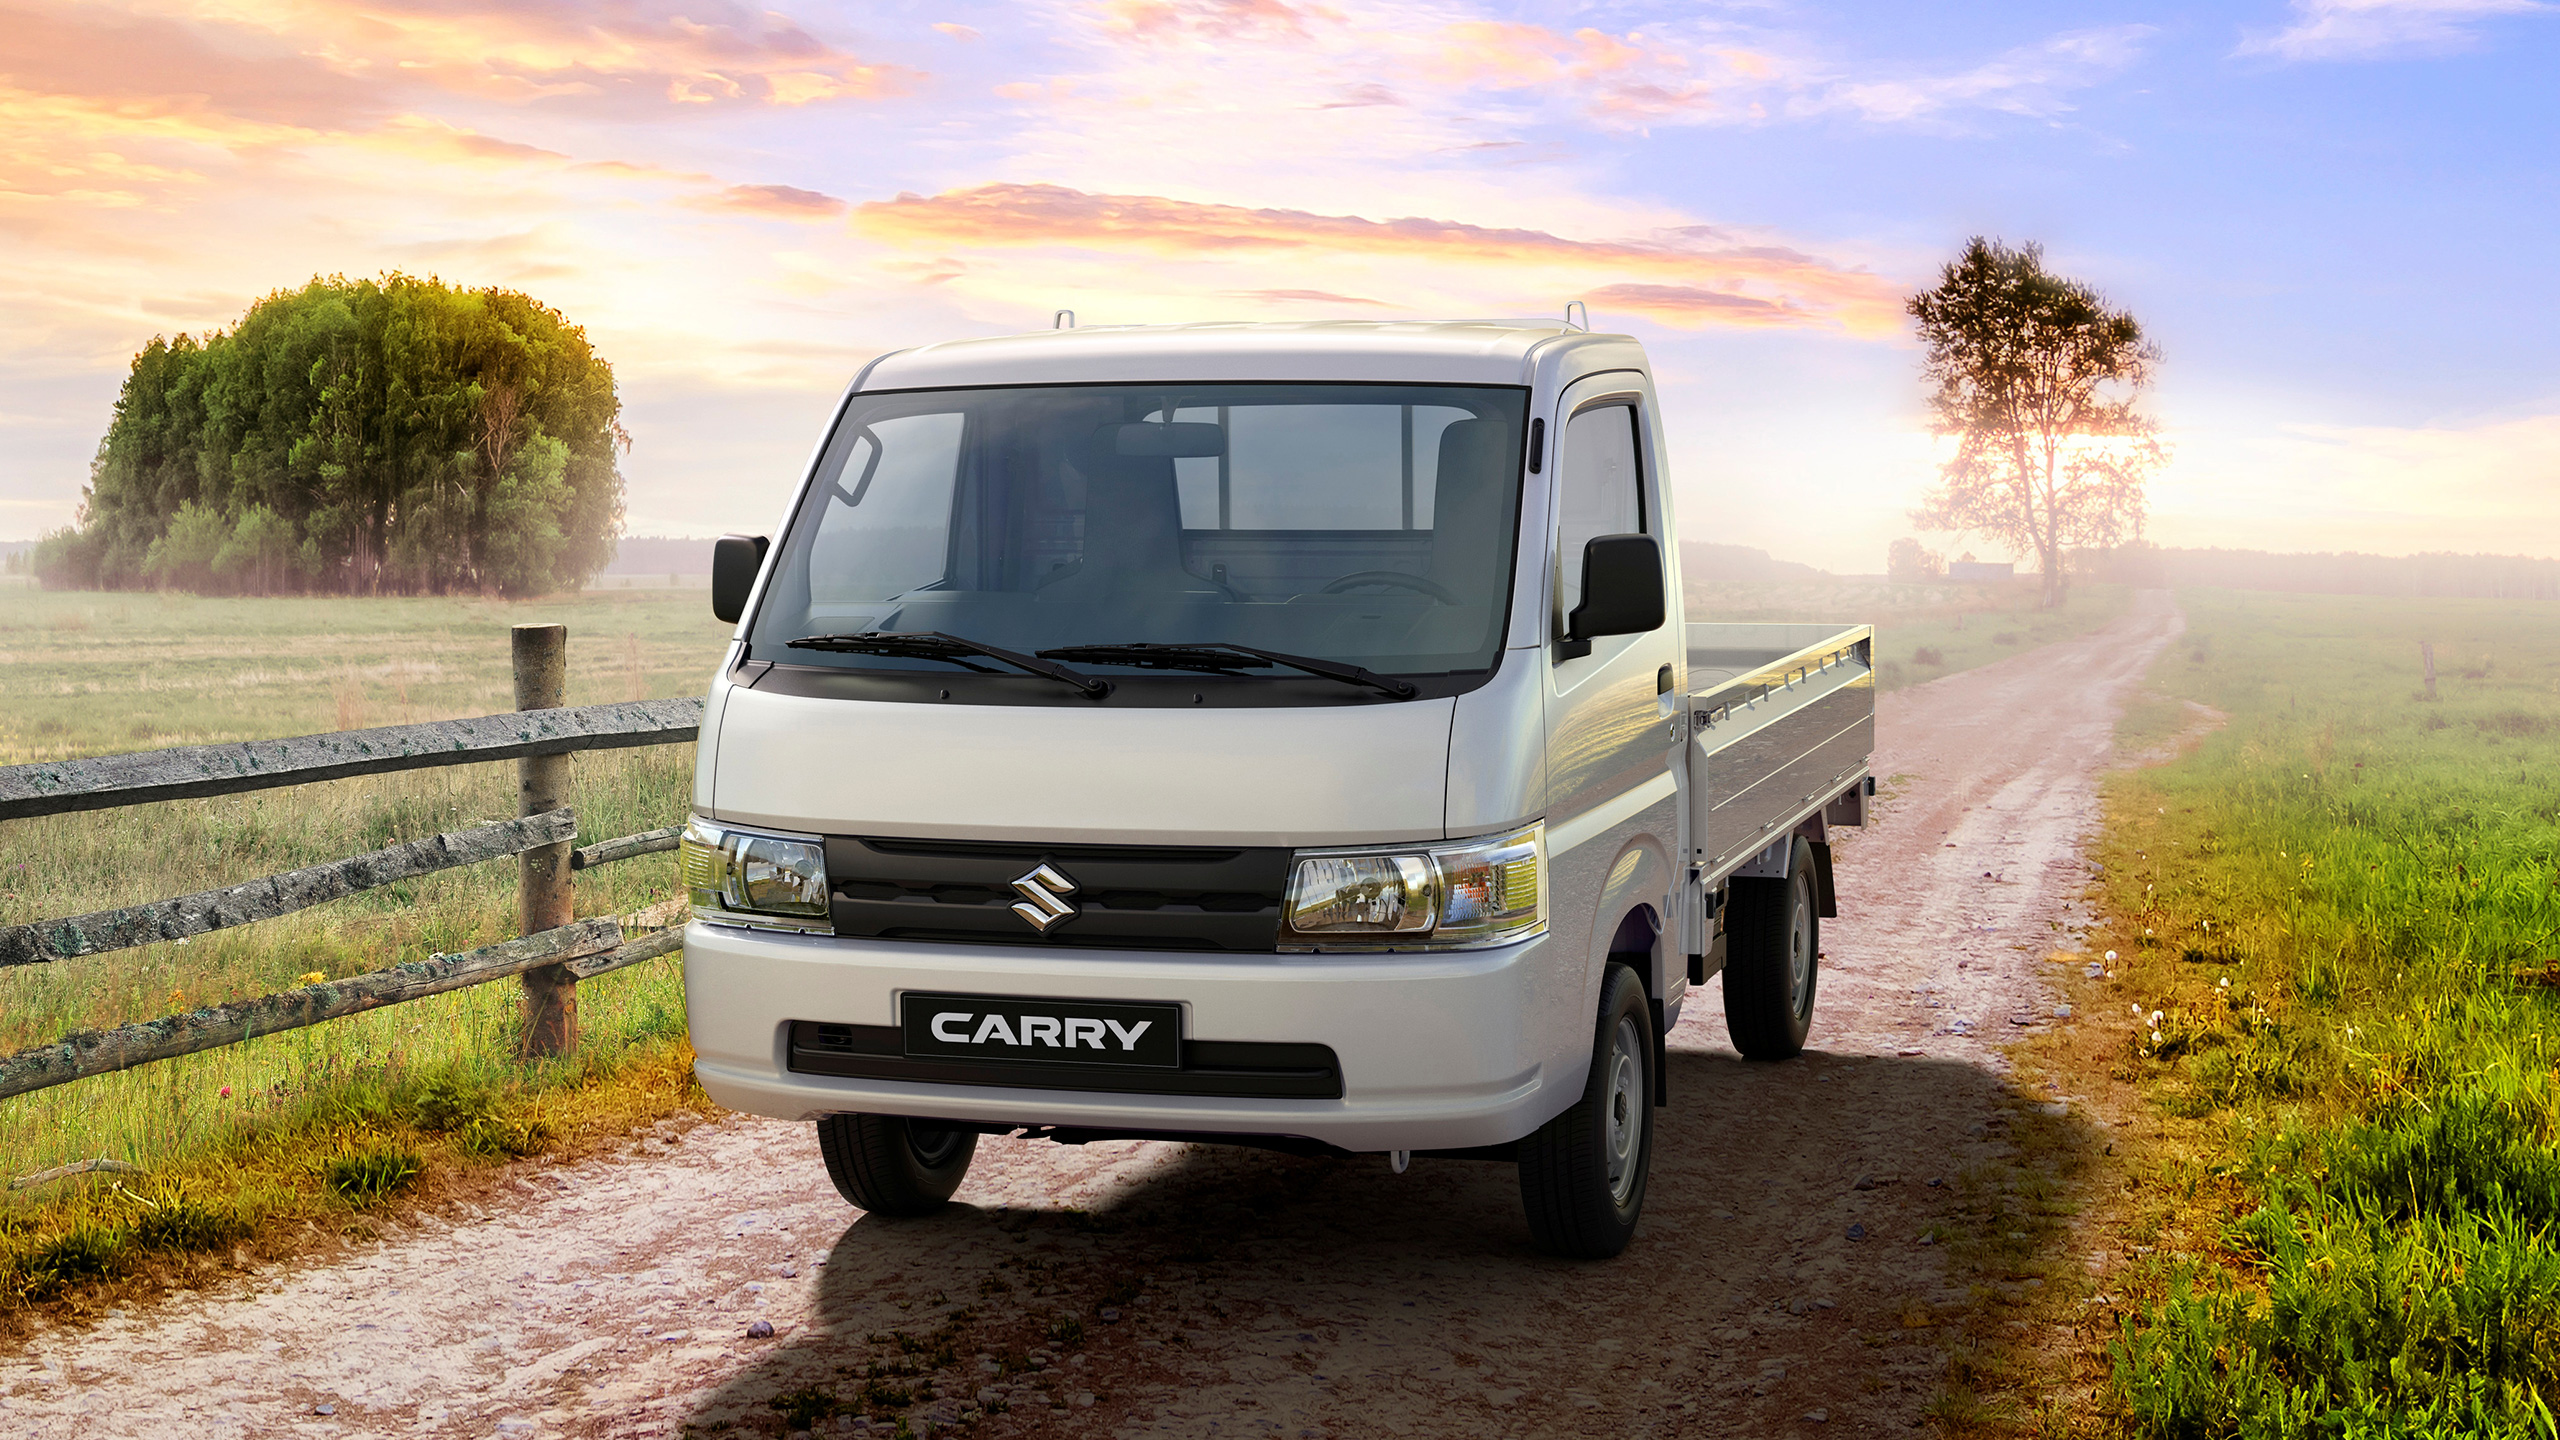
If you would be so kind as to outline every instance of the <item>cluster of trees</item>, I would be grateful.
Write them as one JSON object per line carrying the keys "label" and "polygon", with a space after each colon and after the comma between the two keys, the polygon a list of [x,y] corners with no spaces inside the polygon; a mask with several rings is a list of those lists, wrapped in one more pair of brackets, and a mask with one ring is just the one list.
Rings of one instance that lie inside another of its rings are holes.
{"label": "cluster of trees", "polygon": [[616,450],[628,448],[612,371],[579,328],[528,295],[498,288],[467,290],[395,273],[376,280],[329,277],[263,298],[228,332],[154,340],[136,356],[93,464],[77,526],[43,537],[34,569],[49,587],[174,588],[203,592],[539,593],[584,583],[609,562],[624,513]]}
{"label": "cluster of trees", "polygon": [[[1911,517],[1925,529],[1977,533],[2014,551],[2036,556],[2047,608],[2061,604],[2068,579],[2067,554],[2076,548],[2113,547],[2139,537],[2146,512],[2145,483],[2164,457],[2155,422],[2137,407],[2160,358],[2131,313],[2110,307],[2094,288],[2045,269],[2039,246],[2013,247],[1977,236],[1942,272],[1939,284],[1907,301],[1924,345],[1934,430],[1957,441],[1955,455],[1941,467],[1940,482]],[[1915,541],[1904,541],[1918,554],[1892,556],[1888,568],[1912,568],[1926,556]]]}

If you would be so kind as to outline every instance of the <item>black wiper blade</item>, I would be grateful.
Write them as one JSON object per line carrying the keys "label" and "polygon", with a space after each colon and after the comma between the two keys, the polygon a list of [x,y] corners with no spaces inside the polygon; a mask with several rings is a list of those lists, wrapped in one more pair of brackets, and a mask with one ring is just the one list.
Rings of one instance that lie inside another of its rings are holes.
{"label": "black wiper blade", "polygon": [[[1285,667],[1339,682],[1373,688],[1399,699],[1409,699],[1419,692],[1409,681],[1378,674],[1360,666],[1226,642],[1200,642],[1186,645],[1131,644],[1070,647],[1041,651],[1041,655],[1099,662],[1123,656],[1144,657],[1134,663],[1154,662],[1168,668],[1248,668],[1253,660]],[[1198,663],[1177,666],[1172,658],[1178,654]]]}
{"label": "black wiper blade", "polygon": [[930,659],[964,664],[968,657],[984,657],[1034,675],[1070,684],[1095,699],[1106,697],[1113,688],[1110,682],[1053,662],[940,632],[893,632],[873,631],[855,635],[825,635],[805,637],[788,642],[788,647],[896,658]]}
{"label": "black wiper blade", "polygon": [[1271,668],[1271,660],[1201,645],[1166,644],[1135,642],[1119,644],[1095,644],[1054,648],[1038,652],[1042,658],[1083,663],[1102,663],[1128,665],[1141,668],[1223,672],[1255,668]]}

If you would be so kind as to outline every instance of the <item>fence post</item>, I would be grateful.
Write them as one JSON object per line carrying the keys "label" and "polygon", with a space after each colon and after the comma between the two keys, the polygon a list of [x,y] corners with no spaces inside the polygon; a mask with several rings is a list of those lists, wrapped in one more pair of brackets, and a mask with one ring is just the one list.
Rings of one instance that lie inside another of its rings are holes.
{"label": "fence post", "polygon": [[[559,624],[521,624],[511,627],[511,646],[515,701],[517,711],[557,708],[565,704],[566,627]],[[526,1054],[537,1057],[564,1054],[574,1049],[578,1036],[574,975],[560,965],[547,965],[523,972]],[[521,933],[530,935],[566,925],[574,919],[570,858],[574,839],[528,849],[520,854]],[[566,753],[519,758],[519,817],[538,814],[567,805],[570,758]]]}

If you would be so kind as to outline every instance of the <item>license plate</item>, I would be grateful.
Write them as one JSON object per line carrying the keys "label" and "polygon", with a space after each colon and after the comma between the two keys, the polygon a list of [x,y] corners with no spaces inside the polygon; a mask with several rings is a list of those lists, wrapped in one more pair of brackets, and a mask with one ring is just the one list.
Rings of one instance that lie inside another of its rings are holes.
{"label": "license plate", "polygon": [[917,1057],[1180,1068],[1180,1009],[1178,1005],[966,995],[909,993],[902,997],[904,1053]]}

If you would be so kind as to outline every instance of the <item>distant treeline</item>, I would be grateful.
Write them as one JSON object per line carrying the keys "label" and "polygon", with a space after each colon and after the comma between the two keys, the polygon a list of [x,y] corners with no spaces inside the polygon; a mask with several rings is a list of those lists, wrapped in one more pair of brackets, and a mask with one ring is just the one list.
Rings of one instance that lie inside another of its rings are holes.
{"label": "distant treeline", "polygon": [[1775,560],[1765,550],[1731,544],[1682,540],[1678,543],[1684,582],[1696,584],[1753,584],[1822,579],[1825,573],[1807,564]]}
{"label": "distant treeline", "polygon": [[331,277],[261,299],[231,331],[153,341],[136,357],[92,466],[78,525],[43,537],[34,568],[50,588],[176,588],[201,592],[538,593],[581,584],[609,563],[624,509],[616,447],[628,448],[612,371],[579,328],[528,295],[492,287],[471,291],[394,273],[378,280]]}
{"label": "distant treeline", "polygon": [[2358,553],[2280,553],[2248,550],[2180,549],[2135,545],[2102,552],[2082,552],[2073,556],[2073,569],[2100,579],[2148,587],[2193,586],[2319,593],[2532,599],[2560,599],[2560,560],[2520,556],[2432,553],[2393,557]]}

